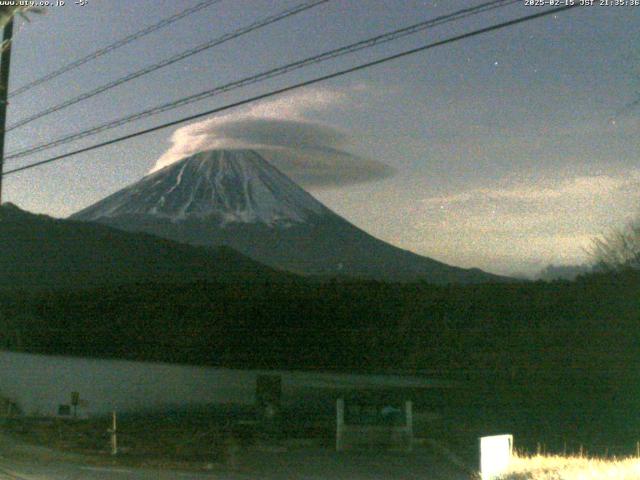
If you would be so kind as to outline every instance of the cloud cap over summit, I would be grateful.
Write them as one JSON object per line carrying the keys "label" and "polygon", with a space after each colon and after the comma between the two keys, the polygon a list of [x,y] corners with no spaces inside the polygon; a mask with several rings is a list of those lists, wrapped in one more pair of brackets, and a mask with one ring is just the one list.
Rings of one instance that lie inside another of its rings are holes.
{"label": "cloud cap over summit", "polygon": [[250,149],[259,151],[270,163],[297,182],[306,187],[327,187],[348,185],[379,180],[392,176],[396,172],[392,168],[379,161],[364,158],[344,150],[351,141],[351,137],[344,132],[329,126],[304,120],[257,117],[248,114],[240,116],[223,116],[190,125],[177,130],[172,137],[173,145],[157,162],[152,171],[158,170],[196,153],[215,149],[238,150]]}

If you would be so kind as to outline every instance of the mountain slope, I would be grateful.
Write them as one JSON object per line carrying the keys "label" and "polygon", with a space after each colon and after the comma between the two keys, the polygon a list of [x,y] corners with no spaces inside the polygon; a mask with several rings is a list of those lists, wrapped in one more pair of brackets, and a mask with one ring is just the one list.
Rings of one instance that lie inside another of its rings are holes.
{"label": "mountain slope", "polygon": [[286,226],[296,223],[303,223],[315,215],[330,214],[329,210],[254,152],[236,151],[221,151],[195,155],[188,160],[146,176],[140,181],[75,214],[70,218],[87,221],[91,221],[128,216],[146,216],[175,222],[196,219],[222,226],[233,223],[257,223],[272,226]]}
{"label": "mountain slope", "polygon": [[85,287],[129,284],[143,282],[183,283],[197,281],[244,282],[289,279],[290,275],[278,272],[257,263],[227,248],[212,249],[187,245],[138,233],[130,233],[100,225],[55,219],[42,215],[30,214],[10,204],[4,204],[0,209],[0,288],[65,287]]}
{"label": "mountain slope", "polygon": [[501,278],[475,269],[461,269],[400,249],[375,238],[356,227],[324,206],[265,160],[258,152],[250,150],[218,150],[199,153],[151,174],[132,185],[73,215],[72,219],[102,223],[129,231],[140,231],[196,245],[226,245],[264,264],[300,274],[331,276],[340,275],[388,281],[407,281],[424,280],[435,283],[471,283],[502,280]]}

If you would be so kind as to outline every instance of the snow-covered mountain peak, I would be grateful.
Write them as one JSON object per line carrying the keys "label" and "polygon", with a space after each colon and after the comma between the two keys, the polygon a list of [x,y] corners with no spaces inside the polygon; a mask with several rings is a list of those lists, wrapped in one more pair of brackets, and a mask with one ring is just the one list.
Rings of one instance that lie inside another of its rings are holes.
{"label": "snow-covered mountain peak", "polygon": [[304,223],[314,216],[326,214],[330,211],[263,158],[258,152],[251,150],[214,150],[198,153],[150,174],[134,184],[75,214],[70,218],[88,221],[134,215],[142,215],[177,222],[193,219],[210,219],[222,225],[237,223],[259,223],[271,226]]}

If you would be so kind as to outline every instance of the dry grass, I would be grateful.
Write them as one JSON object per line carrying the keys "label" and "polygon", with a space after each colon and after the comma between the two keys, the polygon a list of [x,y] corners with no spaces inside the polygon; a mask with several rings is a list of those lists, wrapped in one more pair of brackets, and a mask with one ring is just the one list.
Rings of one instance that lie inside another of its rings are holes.
{"label": "dry grass", "polygon": [[[123,417],[118,427],[118,437],[119,449],[123,456],[134,457],[153,457],[186,460],[196,460],[217,461],[222,457],[225,437],[219,426],[200,417],[174,419],[160,415]],[[14,419],[6,424],[3,430],[24,443],[51,448],[61,451],[92,455],[110,454],[109,418],[98,418],[93,420],[27,419]]]}
{"label": "dry grass", "polygon": [[574,456],[550,456],[537,455],[533,456],[514,456],[508,473],[500,477],[500,480],[601,480],[640,480],[640,458],[621,458],[603,459]]}

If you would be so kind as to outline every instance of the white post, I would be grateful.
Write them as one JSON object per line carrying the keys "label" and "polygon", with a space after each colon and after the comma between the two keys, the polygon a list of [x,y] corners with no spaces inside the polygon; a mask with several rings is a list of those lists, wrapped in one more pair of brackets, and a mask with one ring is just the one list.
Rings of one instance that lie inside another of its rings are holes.
{"label": "white post", "polygon": [[345,406],[344,399],[339,398],[336,403],[336,449],[338,452],[343,450],[344,446],[343,444],[344,422],[344,410]]}
{"label": "white post", "polygon": [[113,455],[117,455],[118,451],[117,440],[117,424],[116,411],[112,412],[112,428],[109,430],[111,434],[111,454]]}
{"label": "white post", "polygon": [[412,451],[413,443],[413,420],[412,405],[412,401],[408,400],[410,401],[405,401],[405,419],[407,436],[407,440],[408,444],[407,449],[410,453]]}

